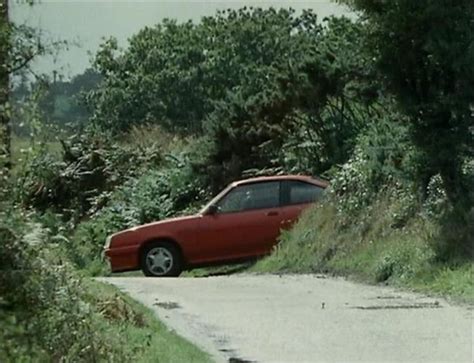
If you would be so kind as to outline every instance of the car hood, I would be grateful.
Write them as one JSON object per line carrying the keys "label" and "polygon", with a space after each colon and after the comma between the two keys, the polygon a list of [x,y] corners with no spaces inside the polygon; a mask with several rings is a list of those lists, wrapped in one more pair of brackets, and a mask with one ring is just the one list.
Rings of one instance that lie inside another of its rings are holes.
{"label": "car hood", "polygon": [[158,227],[175,227],[179,228],[182,223],[186,223],[191,222],[202,216],[198,215],[189,215],[191,216],[186,216],[167,219],[146,224],[133,227],[115,234],[116,235],[123,233],[141,231],[149,229],[154,229]]}

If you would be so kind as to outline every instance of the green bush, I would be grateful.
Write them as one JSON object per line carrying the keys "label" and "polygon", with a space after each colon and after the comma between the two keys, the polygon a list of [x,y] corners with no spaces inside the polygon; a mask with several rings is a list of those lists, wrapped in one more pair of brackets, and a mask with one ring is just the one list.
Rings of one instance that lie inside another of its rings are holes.
{"label": "green bush", "polygon": [[26,160],[20,167],[16,176],[16,184],[15,193],[18,199],[25,207],[32,207],[39,211],[45,211],[49,209],[64,215],[66,219],[73,218],[77,220],[83,217],[92,208],[92,200],[105,191],[110,191],[130,178],[139,175],[143,169],[150,167],[158,167],[162,160],[162,154],[158,145],[151,145],[144,148],[125,146],[110,141],[106,134],[85,133],[84,135],[71,137],[68,141],[62,143],[62,150],[59,156],[51,154],[43,144],[33,148],[26,156]]}
{"label": "green bush", "polygon": [[[333,202],[339,211],[339,217],[349,221],[355,218],[363,218],[364,212],[376,206],[376,201],[381,198],[392,200],[391,211],[393,219],[391,223],[402,226],[413,216],[419,206],[419,194],[416,182],[417,178],[418,167],[423,161],[422,155],[417,152],[410,141],[407,127],[388,118],[382,118],[368,126],[364,132],[359,135],[353,155],[341,168],[334,173],[329,194],[333,195]],[[395,113],[390,117],[398,117]]]}
{"label": "green bush", "polygon": [[116,332],[110,327],[103,325],[99,312],[85,300],[85,292],[81,279],[62,255],[57,245],[52,242],[51,235],[38,224],[32,223],[29,217],[18,211],[9,209],[1,215],[0,236],[0,314],[0,360],[5,362],[14,361],[28,362],[41,361],[65,361],[86,362],[106,360],[113,361],[127,361],[131,358],[124,349]]}

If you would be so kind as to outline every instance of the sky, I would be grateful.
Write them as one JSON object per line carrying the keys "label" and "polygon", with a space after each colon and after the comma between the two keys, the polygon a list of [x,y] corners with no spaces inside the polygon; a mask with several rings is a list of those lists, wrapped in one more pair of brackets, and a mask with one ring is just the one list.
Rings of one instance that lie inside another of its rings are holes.
{"label": "sky", "polygon": [[117,38],[121,46],[126,46],[128,38],[146,26],[153,26],[165,18],[172,18],[182,22],[190,19],[197,23],[202,16],[212,15],[218,10],[230,8],[239,8],[244,6],[286,8],[291,7],[297,11],[310,8],[322,19],[327,16],[349,14],[347,9],[328,0],[299,1],[267,0],[239,1],[229,0],[225,1],[169,0],[142,1],[134,0],[125,1],[87,0],[41,0],[33,6],[28,6],[23,0],[10,0],[10,17],[16,24],[24,24],[40,29],[45,39],[54,40],[65,40],[69,43],[68,47],[54,56],[49,56],[36,59],[33,65],[34,72],[50,74],[56,71],[67,79],[84,71],[90,64],[91,58],[105,38],[112,36]]}

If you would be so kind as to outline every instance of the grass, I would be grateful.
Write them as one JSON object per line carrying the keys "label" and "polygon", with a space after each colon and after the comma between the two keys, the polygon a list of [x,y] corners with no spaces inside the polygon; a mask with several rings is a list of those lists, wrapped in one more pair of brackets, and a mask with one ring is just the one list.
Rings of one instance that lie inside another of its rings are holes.
{"label": "grass", "polygon": [[153,312],[134,300],[111,285],[92,280],[88,280],[87,287],[90,301],[100,312],[104,318],[102,323],[105,331],[112,325],[119,334],[122,342],[127,345],[126,350],[133,353],[133,362],[151,362],[155,363],[164,362],[176,363],[187,362],[211,362],[211,358],[192,344],[171,331],[157,318]]}
{"label": "grass", "polygon": [[11,159],[13,166],[13,170],[12,168],[13,175],[17,175],[21,166],[25,159],[29,157],[31,149],[32,148],[39,145],[39,143],[43,142],[45,146],[45,151],[59,157],[62,151],[62,147],[59,141],[52,140],[45,142],[40,139],[36,141],[30,137],[24,136],[18,136],[12,133],[11,148]]}
{"label": "grass", "polygon": [[474,264],[467,256],[441,260],[438,255],[437,246],[442,243],[442,237],[438,232],[439,227],[419,217],[414,217],[402,226],[394,226],[389,204],[381,203],[364,215],[349,221],[342,221],[333,205],[326,204],[307,211],[293,229],[282,234],[280,243],[272,255],[253,266],[253,272],[288,273],[326,273],[347,276],[360,281],[371,283],[382,283],[454,299],[459,302],[474,303],[474,295],[473,278]]}

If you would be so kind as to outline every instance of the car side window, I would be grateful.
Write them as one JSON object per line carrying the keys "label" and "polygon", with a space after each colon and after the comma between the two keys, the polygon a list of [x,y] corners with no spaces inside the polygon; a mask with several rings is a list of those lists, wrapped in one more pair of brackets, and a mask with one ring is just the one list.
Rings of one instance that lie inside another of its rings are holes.
{"label": "car side window", "polygon": [[219,213],[227,213],[238,212],[248,210],[274,208],[280,206],[280,182],[276,181],[277,182],[264,182],[242,185],[235,188],[222,198],[217,204],[219,208]]}
{"label": "car side window", "polygon": [[283,203],[284,205],[301,204],[312,203],[317,201],[323,196],[324,189],[315,185],[308,183],[300,181],[285,181],[284,184]]}

